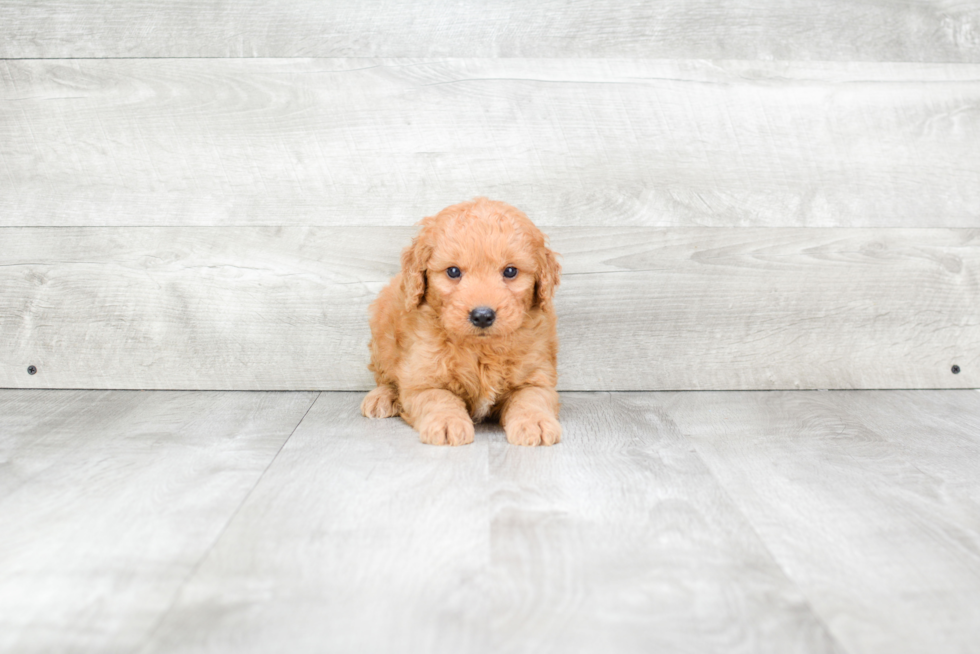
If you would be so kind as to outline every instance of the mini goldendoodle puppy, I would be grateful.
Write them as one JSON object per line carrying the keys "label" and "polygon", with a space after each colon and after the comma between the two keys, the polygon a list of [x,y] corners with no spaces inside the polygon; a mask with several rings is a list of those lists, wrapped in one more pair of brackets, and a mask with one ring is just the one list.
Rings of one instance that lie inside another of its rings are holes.
{"label": "mini goldendoodle puppy", "polygon": [[542,234],[522,212],[502,202],[479,198],[449,207],[421,222],[421,231],[401,255],[401,269],[371,306],[371,365],[378,386],[366,396],[361,406],[364,416],[382,418],[400,415],[419,432],[422,443],[460,445],[474,440],[474,421],[498,417],[510,443],[518,445],[551,445],[560,441],[556,364],[557,346],[556,321],[552,300],[560,275],[560,266]]}

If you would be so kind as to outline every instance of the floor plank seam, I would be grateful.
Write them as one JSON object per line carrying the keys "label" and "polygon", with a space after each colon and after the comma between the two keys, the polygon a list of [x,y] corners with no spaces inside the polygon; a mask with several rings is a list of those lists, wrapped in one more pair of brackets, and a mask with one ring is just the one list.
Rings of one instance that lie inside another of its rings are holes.
{"label": "floor plank seam", "polygon": [[734,497],[709,464],[698,447],[696,441],[688,436],[664,411],[660,416],[664,423],[674,429],[677,434],[686,440],[719,488],[746,525],[756,537],[763,550],[768,554],[774,566],[778,568],[804,601],[807,608],[814,617],[823,627],[828,637],[841,654],[850,654],[851,650],[847,649],[832,630],[826,619],[816,608],[812,600],[773,552],[766,541],[758,531],[756,527],[736,501]]}
{"label": "floor plank seam", "polygon": [[216,536],[188,573],[174,593],[171,602],[147,632],[144,642],[138,651],[145,652],[152,644],[154,636],[172,612],[185,588],[196,575],[204,561],[206,561],[216,545],[222,538],[230,525],[251,496],[286,445],[295,433],[322,394],[322,391],[317,393],[306,410],[259,475],[253,485],[244,495],[241,501],[226,521]]}

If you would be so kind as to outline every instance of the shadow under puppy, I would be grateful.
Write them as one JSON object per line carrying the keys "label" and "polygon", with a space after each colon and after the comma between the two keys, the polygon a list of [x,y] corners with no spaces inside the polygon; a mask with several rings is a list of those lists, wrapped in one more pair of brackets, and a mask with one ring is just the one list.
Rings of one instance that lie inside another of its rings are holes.
{"label": "shadow under puppy", "polygon": [[556,367],[557,349],[556,320],[552,302],[561,270],[541,231],[521,211],[502,202],[479,198],[452,206],[420,222],[420,232],[401,255],[401,270],[371,305],[371,365],[378,386],[365,397],[361,409],[366,417],[382,418],[400,415],[419,432],[422,443],[460,445],[474,440],[474,421],[498,418],[510,443],[518,445],[552,445],[560,440]]}

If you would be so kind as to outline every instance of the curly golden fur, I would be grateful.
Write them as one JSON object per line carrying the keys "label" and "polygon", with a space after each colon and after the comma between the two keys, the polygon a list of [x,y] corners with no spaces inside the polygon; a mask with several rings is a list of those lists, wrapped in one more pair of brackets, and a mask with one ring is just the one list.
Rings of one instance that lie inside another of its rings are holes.
{"label": "curly golden fur", "polygon": [[460,445],[474,440],[474,422],[496,417],[503,426],[509,443],[520,445],[550,445],[560,441],[556,368],[557,346],[556,321],[552,302],[561,269],[543,234],[522,212],[502,202],[481,198],[451,206],[421,221],[419,234],[401,255],[401,269],[371,306],[371,365],[378,386],[362,401],[362,414],[376,419],[400,415],[419,432],[422,443]]}

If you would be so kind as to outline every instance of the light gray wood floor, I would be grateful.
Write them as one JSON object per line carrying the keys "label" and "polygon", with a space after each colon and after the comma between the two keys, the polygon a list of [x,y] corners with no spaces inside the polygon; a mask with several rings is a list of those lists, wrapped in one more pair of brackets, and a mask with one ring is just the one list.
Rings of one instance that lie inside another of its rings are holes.
{"label": "light gray wood floor", "polygon": [[369,421],[359,416],[356,393],[185,392],[4,390],[0,392],[0,651],[7,652],[580,652],[970,652],[980,643],[980,393],[974,390],[779,392],[564,393],[565,440],[555,448],[525,449],[508,446],[498,425],[480,426],[475,444],[460,448],[424,447],[401,420]]}

